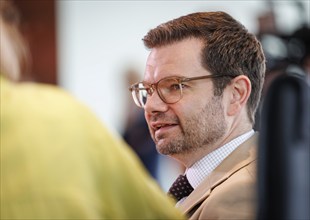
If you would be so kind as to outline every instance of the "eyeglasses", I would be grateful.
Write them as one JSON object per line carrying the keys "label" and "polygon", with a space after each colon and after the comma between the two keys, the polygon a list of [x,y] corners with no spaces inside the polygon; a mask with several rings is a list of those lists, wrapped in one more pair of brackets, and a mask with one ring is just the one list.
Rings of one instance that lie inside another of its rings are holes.
{"label": "eyeglasses", "polygon": [[192,77],[191,78],[174,76],[164,78],[155,83],[151,84],[144,82],[139,82],[134,84],[130,86],[129,90],[131,91],[135,104],[139,107],[144,108],[147,101],[148,96],[151,96],[154,92],[156,90],[159,96],[164,103],[169,104],[173,104],[177,102],[182,99],[183,95],[183,89],[186,85],[183,83],[196,80],[216,78],[223,77],[229,77],[233,78],[233,76],[225,75],[204,75],[206,76]]}

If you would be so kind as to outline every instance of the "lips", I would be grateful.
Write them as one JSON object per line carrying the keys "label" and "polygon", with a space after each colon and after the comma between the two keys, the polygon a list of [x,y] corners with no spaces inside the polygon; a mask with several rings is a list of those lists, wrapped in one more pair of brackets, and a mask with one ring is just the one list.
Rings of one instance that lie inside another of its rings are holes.
{"label": "lips", "polygon": [[177,125],[176,123],[163,123],[158,122],[154,123],[151,123],[151,126],[155,132],[156,131],[164,128],[166,128]]}
{"label": "lips", "polygon": [[152,123],[151,126],[154,132],[155,138],[156,139],[158,140],[159,138],[168,137],[165,135],[169,135],[169,133],[173,132],[173,129],[179,124],[173,123],[168,123],[158,122],[154,122],[156,123]]}

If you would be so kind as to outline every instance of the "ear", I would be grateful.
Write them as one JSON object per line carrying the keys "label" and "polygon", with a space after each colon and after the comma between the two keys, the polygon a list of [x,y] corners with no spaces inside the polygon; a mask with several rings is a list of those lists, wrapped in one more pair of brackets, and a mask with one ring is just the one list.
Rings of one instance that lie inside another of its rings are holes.
{"label": "ear", "polygon": [[229,87],[230,87],[231,91],[228,109],[227,110],[227,114],[230,116],[236,115],[238,113],[245,107],[249,97],[251,93],[251,83],[248,77],[244,75],[240,75],[240,76],[235,77],[232,81]]}

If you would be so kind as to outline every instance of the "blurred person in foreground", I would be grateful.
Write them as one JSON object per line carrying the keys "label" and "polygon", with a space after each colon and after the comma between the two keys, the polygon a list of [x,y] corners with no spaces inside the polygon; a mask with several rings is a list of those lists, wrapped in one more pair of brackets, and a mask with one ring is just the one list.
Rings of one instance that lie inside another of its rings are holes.
{"label": "blurred person in foreground", "polygon": [[22,63],[27,60],[27,51],[17,27],[16,12],[11,2],[0,0],[1,72],[1,113],[0,117],[1,121],[1,219],[183,219],[179,212],[142,167],[138,160],[121,139],[107,130],[89,110],[64,91],[54,86],[30,83],[16,83],[22,70]]}
{"label": "blurred person in foreground", "polygon": [[[149,31],[143,39],[145,46],[151,50],[148,57],[143,81],[132,85],[130,89],[136,104],[144,109],[150,132],[156,144],[157,150],[162,154],[170,156],[184,164],[186,168],[184,175],[180,175],[167,193],[178,200],[176,206],[191,219],[255,219],[256,209],[256,187],[257,133],[253,131],[254,117],[260,98],[265,72],[265,57],[260,43],[253,34],[249,33],[244,26],[229,15],[223,12],[202,12],[187,15],[167,22]],[[182,191],[182,185],[186,190]]]}

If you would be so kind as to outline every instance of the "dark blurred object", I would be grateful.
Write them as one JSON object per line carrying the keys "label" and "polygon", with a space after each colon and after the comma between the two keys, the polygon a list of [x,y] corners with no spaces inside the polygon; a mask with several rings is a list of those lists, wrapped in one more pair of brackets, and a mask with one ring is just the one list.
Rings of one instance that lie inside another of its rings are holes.
{"label": "dark blurred object", "polygon": [[294,70],[289,70],[278,77],[274,80],[269,89],[264,102],[262,114],[259,150],[258,173],[258,199],[259,199],[257,220],[274,219],[288,220],[297,219],[310,219],[310,137],[310,87],[306,80],[306,76],[300,68],[294,66]]}
{"label": "dark blurred object", "polygon": [[283,27],[279,26],[281,17],[279,14],[284,12],[281,8],[277,1],[270,0],[266,0],[266,5],[270,10],[258,16],[258,25],[259,29],[257,35],[261,42],[264,50],[267,61],[267,70],[266,75],[276,73],[278,69],[283,73],[287,66],[293,64],[299,65],[302,68],[309,74],[310,70],[305,68],[305,63],[306,57],[309,57],[310,36],[309,7],[301,0],[288,1],[287,7],[288,5],[291,11],[296,13],[298,21],[295,25],[295,31],[285,31]]}
{"label": "dark blurred object", "polygon": [[310,73],[310,27],[305,26],[295,31],[289,39],[288,44],[290,61],[299,65],[305,70],[309,77]]}
{"label": "dark blurred object", "polygon": [[310,28],[305,26],[296,30],[293,34],[289,35],[284,35],[264,34],[260,36],[260,38],[267,60],[267,68],[268,72],[278,70],[282,70],[286,68],[289,64],[295,64],[300,66],[305,69],[306,62],[305,62],[310,55]]}
{"label": "dark blurred object", "polygon": [[144,117],[144,112],[138,108],[135,119],[133,120],[131,124],[127,125],[125,132],[123,136],[126,142],[129,144],[139,157],[147,169],[154,178],[157,179],[158,165],[159,156],[154,142],[151,137],[148,128],[147,124]]}
{"label": "dark blurred object", "polygon": [[[266,58],[267,61],[266,66],[267,66],[266,70],[264,86],[263,87],[262,98],[263,100],[269,89],[270,85],[274,79],[285,73],[289,66],[295,65],[302,69],[301,74],[305,75],[306,80],[310,81],[310,27],[304,26],[295,31],[290,35],[286,36],[284,35],[280,35],[270,34],[266,32],[259,35]],[[261,111],[260,113],[261,105],[256,114],[256,120],[254,128],[256,130],[260,130],[260,118]]]}

